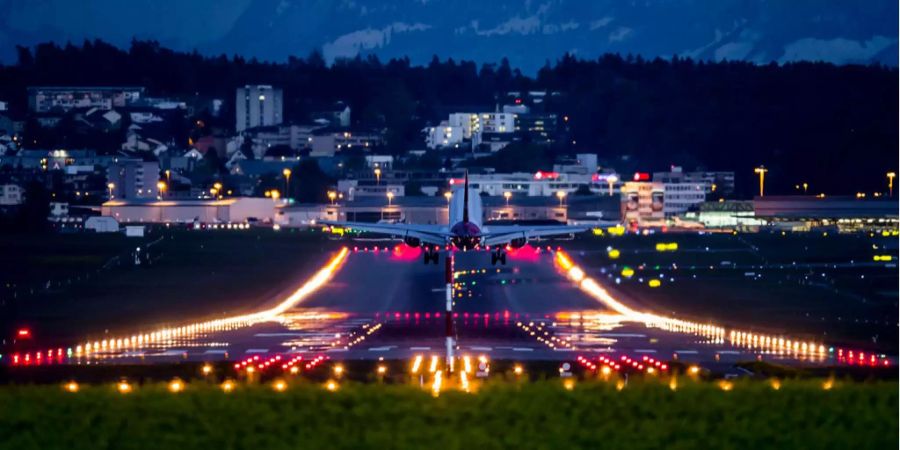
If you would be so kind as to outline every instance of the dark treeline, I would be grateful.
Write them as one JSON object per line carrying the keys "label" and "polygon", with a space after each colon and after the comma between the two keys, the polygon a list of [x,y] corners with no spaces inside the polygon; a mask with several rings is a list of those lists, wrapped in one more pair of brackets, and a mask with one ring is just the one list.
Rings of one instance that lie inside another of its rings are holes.
{"label": "dark treeline", "polygon": [[767,188],[770,193],[794,193],[794,184],[809,182],[811,193],[848,194],[886,189],[885,173],[898,166],[898,69],[875,66],[838,66],[822,63],[803,63],[759,65],[743,62],[704,62],[681,58],[648,60],[609,54],[592,61],[566,56],[540,70],[536,77],[527,77],[505,63],[478,65],[471,61],[435,60],[425,66],[412,66],[407,58],[383,62],[372,56],[338,61],[329,67],[319,53],[281,63],[262,62],[237,56],[206,57],[196,53],[182,53],[163,48],[154,42],[135,41],[127,51],[94,40],[81,46],[46,44],[20,49],[17,64],[0,68],[0,98],[11,100],[15,108],[25,108],[27,85],[138,85],[147,87],[154,96],[221,98],[232,104],[236,86],[251,83],[272,84],[284,88],[285,118],[302,121],[308,113],[341,99],[353,108],[354,127],[387,129],[388,150],[398,152],[421,145],[419,130],[428,123],[437,123],[452,106],[494,106],[508,90],[550,90],[562,93],[547,104],[548,111],[569,116],[569,138],[553,148],[552,152],[596,152],[604,162],[622,171],[664,169],[675,163],[685,169],[735,170],[740,193],[749,196],[755,188],[752,167],[763,163],[768,167]]}

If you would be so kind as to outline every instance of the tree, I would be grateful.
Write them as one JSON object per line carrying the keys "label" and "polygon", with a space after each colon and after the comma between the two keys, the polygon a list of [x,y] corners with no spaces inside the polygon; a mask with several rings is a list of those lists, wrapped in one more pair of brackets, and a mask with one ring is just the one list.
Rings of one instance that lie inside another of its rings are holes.
{"label": "tree", "polygon": [[292,170],[290,187],[291,191],[290,197],[301,203],[324,202],[328,201],[327,193],[332,186],[336,182],[323,172],[315,159],[304,159]]}

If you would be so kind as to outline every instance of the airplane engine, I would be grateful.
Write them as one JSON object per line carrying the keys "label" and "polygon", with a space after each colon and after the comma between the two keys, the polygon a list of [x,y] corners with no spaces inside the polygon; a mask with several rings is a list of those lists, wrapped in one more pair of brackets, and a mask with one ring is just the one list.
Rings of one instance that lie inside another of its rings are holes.
{"label": "airplane engine", "polygon": [[527,239],[525,238],[516,238],[518,239],[514,239],[509,242],[510,247],[516,249],[520,248],[527,244]]}
{"label": "airplane engine", "polygon": [[404,243],[409,246],[412,247],[419,247],[421,244],[421,240],[417,238],[407,236],[407,237],[404,238]]}

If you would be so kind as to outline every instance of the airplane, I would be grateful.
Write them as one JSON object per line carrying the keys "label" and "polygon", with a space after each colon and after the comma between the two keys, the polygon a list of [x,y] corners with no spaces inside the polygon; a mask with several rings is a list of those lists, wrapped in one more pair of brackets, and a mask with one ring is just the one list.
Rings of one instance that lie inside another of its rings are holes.
{"label": "airplane", "polygon": [[[588,227],[562,225],[539,225],[533,226],[511,225],[483,225],[482,203],[479,195],[469,195],[468,173],[466,173],[463,186],[457,189],[452,195],[449,206],[449,214],[450,220],[448,225],[407,224],[403,223],[389,224],[380,224],[353,222],[327,221],[320,222],[326,225],[342,227],[365,232],[396,236],[401,236],[406,244],[412,247],[417,247],[428,244],[442,247],[449,244],[459,249],[472,249],[478,246],[484,246],[496,249],[492,253],[492,265],[499,263],[506,265],[505,247],[520,248],[533,238],[577,233],[586,231]],[[431,262],[438,264],[439,251],[426,246],[423,258],[425,264]]]}

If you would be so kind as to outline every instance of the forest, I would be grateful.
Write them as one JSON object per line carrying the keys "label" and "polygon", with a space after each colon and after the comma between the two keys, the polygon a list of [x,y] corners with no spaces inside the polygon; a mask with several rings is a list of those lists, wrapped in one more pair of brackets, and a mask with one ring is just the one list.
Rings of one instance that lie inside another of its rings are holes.
{"label": "forest", "polygon": [[897,68],[808,62],[764,65],[733,61],[698,61],[680,57],[647,59],[636,56],[609,54],[588,61],[568,54],[549,62],[534,76],[525,76],[505,60],[490,65],[435,57],[428,65],[415,66],[407,58],[382,61],[372,54],[326,64],[319,52],[277,63],[234,56],[211,56],[173,51],[153,41],[134,41],[127,50],[99,41],[86,41],[80,45],[45,43],[32,48],[18,47],[18,62],[0,67],[0,98],[10,102],[13,114],[24,115],[27,102],[26,87],[44,85],[136,85],[148,88],[150,95],[195,99],[220,98],[226,101],[225,119],[233,118],[234,89],[245,84],[272,84],[283,88],[285,120],[303,122],[309,114],[340,100],[352,106],[354,127],[386,130],[387,151],[397,154],[422,146],[421,128],[446,118],[447,111],[467,111],[474,107],[495,109],[509,91],[558,91],[545,106],[547,112],[567,117],[565,137],[546,150],[550,156],[587,152],[599,154],[601,162],[622,172],[666,170],[670,165],[736,172],[739,195],[750,196],[755,188],[753,166],[767,166],[767,193],[796,194],[795,185],[807,182],[811,193],[848,194],[886,190],[886,172],[898,169],[898,73]]}

